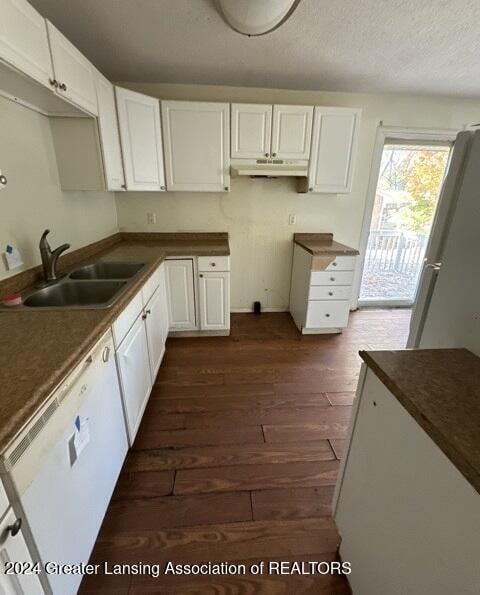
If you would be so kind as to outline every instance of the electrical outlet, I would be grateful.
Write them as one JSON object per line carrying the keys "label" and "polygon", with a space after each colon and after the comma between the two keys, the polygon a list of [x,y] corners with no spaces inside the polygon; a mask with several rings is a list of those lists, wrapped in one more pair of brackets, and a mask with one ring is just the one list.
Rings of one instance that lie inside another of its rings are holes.
{"label": "electrical outlet", "polygon": [[156,213],[148,212],[147,215],[147,224],[151,225],[152,224],[156,224]]}
{"label": "electrical outlet", "polygon": [[295,225],[296,223],[296,214],[290,214],[289,217],[289,225]]}

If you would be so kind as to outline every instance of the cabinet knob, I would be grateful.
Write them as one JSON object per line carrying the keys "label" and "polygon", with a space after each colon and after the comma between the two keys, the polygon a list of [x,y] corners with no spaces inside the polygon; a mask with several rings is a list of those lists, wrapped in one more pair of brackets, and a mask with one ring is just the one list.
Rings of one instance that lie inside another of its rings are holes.
{"label": "cabinet knob", "polygon": [[269,158],[267,157],[269,157],[269,153],[265,153],[265,157]]}
{"label": "cabinet knob", "polygon": [[272,153],[272,157],[276,157],[277,153]]}
{"label": "cabinet knob", "polygon": [[330,314],[328,313],[325,314],[326,317],[330,317]]}
{"label": "cabinet knob", "polygon": [[5,175],[1,174],[0,177],[0,184],[4,186],[7,184],[7,179]]}
{"label": "cabinet knob", "polygon": [[309,187],[309,192],[313,192],[313,187]]}
{"label": "cabinet knob", "polygon": [[61,83],[59,86],[59,89],[63,91],[66,91],[67,89],[67,87],[65,83]]}
{"label": "cabinet knob", "polygon": [[121,183],[121,188],[126,189],[126,185],[124,182],[122,185]]}
{"label": "cabinet knob", "polygon": [[334,261],[332,264],[332,266],[336,267],[338,263]]}
{"label": "cabinet knob", "polygon": [[17,518],[13,524],[7,527],[6,531],[9,532],[12,537],[14,537],[20,532],[22,525],[22,520],[21,518]]}
{"label": "cabinet knob", "polygon": [[335,277],[330,277],[330,281],[334,282],[335,281]]}
{"label": "cabinet knob", "polygon": [[145,320],[147,318],[147,314],[145,313],[143,314],[142,315],[142,320]]}
{"label": "cabinet knob", "polygon": [[333,296],[333,292],[328,292],[329,297],[330,296]]}
{"label": "cabinet knob", "polygon": [[209,264],[213,267],[217,266],[216,265],[216,263],[214,262],[212,262]]}
{"label": "cabinet knob", "polygon": [[165,190],[165,186],[161,186],[160,188],[162,191]]}
{"label": "cabinet knob", "polygon": [[151,310],[149,309],[145,311],[145,313],[146,315],[150,315],[151,314]]}
{"label": "cabinet knob", "polygon": [[199,277],[202,278],[205,276],[202,274],[200,274]]}
{"label": "cabinet knob", "polygon": [[49,78],[49,81],[50,85],[54,87],[54,88],[58,88],[59,84],[57,80],[56,82],[56,79]]}
{"label": "cabinet knob", "polygon": [[225,186],[224,188],[226,192],[227,190],[227,193],[230,189],[229,186]]}

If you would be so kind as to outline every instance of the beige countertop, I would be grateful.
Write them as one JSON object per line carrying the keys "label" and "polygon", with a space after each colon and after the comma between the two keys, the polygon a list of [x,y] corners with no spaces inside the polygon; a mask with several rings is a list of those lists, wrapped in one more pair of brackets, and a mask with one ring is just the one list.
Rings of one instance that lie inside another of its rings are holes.
{"label": "beige countertop", "polygon": [[112,307],[101,309],[64,309],[50,310],[19,308],[0,311],[0,451],[4,451],[8,444],[42,405],[51,392],[82,359],[108,329],[116,318],[161,262],[168,256],[217,256],[230,254],[227,234],[122,234],[114,244],[76,263],[81,264],[99,260],[131,262],[147,262],[147,266]]}
{"label": "beige countertop", "polygon": [[294,236],[294,242],[315,256],[320,255],[334,256],[343,255],[358,255],[359,251],[355,249],[338,242],[333,239],[333,234],[329,233],[296,233]]}
{"label": "beige countertop", "polygon": [[435,443],[479,493],[480,491],[480,358],[465,349],[422,349],[420,350],[388,351],[360,351],[361,357]]}

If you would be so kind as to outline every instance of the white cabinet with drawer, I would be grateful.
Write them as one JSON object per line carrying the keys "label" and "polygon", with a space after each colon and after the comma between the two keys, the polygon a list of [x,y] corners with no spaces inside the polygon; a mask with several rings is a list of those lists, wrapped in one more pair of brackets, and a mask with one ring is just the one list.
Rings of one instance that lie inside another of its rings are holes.
{"label": "white cabinet with drawer", "polygon": [[340,332],[348,323],[356,255],[340,255],[331,257],[327,253],[317,257],[295,243],[290,296],[290,311],[296,325],[303,334],[330,333]]}
{"label": "white cabinet with drawer", "polygon": [[168,305],[171,333],[179,332],[198,333],[210,332],[216,334],[228,334],[230,327],[230,256],[194,256],[186,258],[174,258],[166,260],[166,280]]}

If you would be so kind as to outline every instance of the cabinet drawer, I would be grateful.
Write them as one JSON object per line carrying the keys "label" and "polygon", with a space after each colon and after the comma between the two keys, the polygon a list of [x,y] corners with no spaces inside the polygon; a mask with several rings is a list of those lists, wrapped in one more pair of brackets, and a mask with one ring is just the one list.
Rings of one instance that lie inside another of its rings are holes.
{"label": "cabinet drawer", "polygon": [[[312,269],[320,271],[351,271],[355,270],[355,264],[356,256],[337,256],[327,267],[323,268],[321,265],[322,260],[320,259],[325,259],[325,256],[319,256],[313,258]],[[316,266],[317,259],[320,266]]]}
{"label": "cabinet drawer", "polygon": [[142,291],[139,291],[114,322],[112,327],[115,346],[116,350],[119,347],[129,330],[142,310],[143,306],[142,295]]}
{"label": "cabinet drawer", "polygon": [[306,328],[342,328],[348,325],[349,307],[349,301],[320,300],[318,301],[309,301],[306,320]]}
{"label": "cabinet drawer", "polygon": [[200,272],[219,271],[225,272],[230,270],[229,256],[219,256],[215,257],[203,256],[198,258],[198,269]]}
{"label": "cabinet drawer", "polygon": [[312,271],[310,281],[310,286],[323,285],[352,285],[353,279],[353,271]]}
{"label": "cabinet drawer", "polygon": [[6,512],[8,508],[9,504],[8,497],[0,480],[0,519],[3,517]]}
{"label": "cabinet drawer", "polygon": [[349,300],[351,296],[351,286],[311,286],[309,293],[309,300]]}

